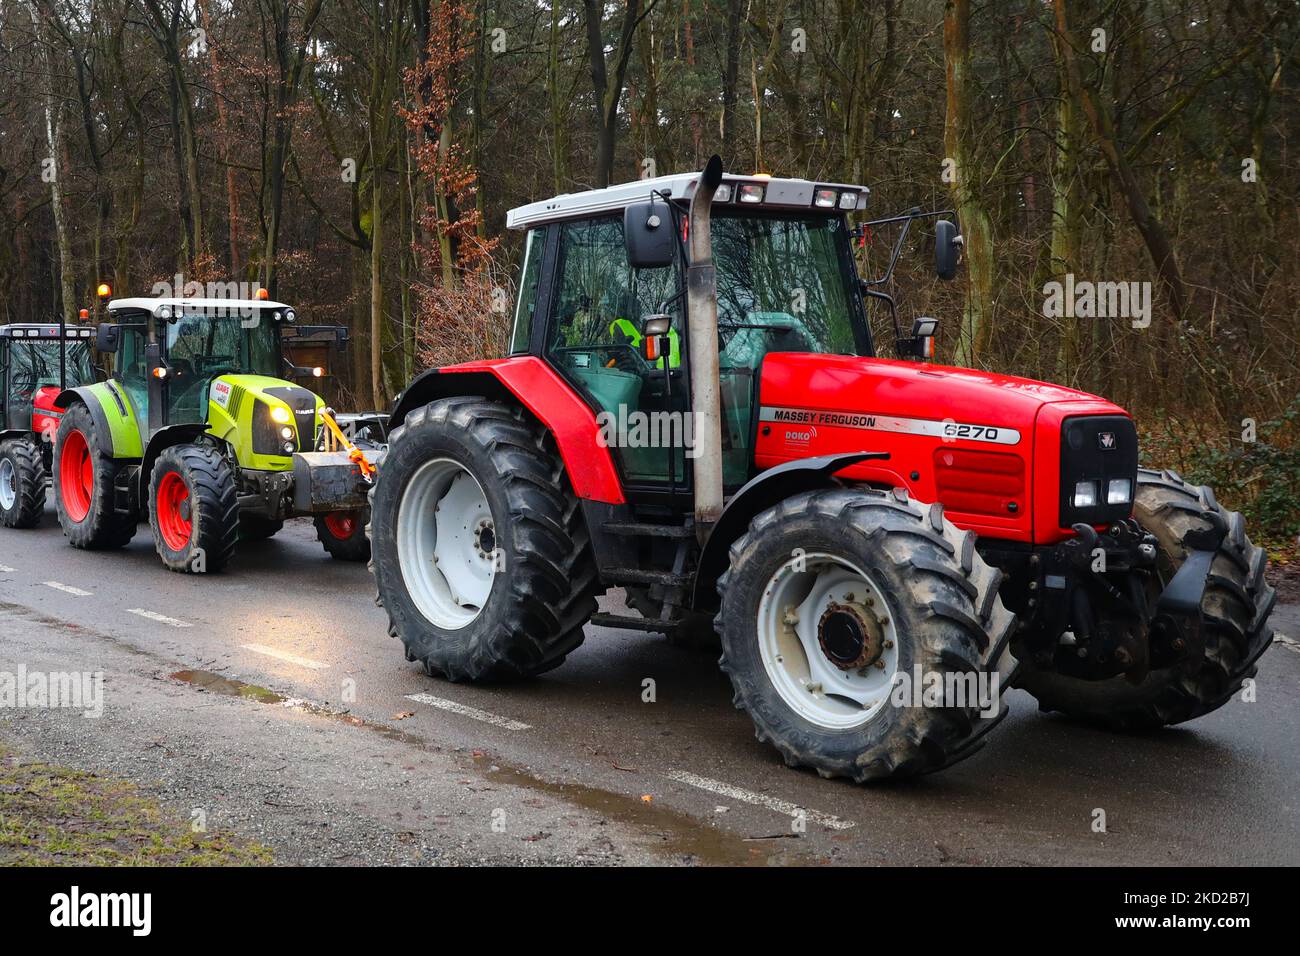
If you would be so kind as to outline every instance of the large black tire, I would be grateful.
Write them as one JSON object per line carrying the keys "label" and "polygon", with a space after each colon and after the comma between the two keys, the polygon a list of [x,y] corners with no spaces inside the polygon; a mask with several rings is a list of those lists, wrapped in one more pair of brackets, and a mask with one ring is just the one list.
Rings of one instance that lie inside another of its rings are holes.
{"label": "large black tire", "polygon": [[[114,483],[122,465],[112,457],[110,436],[100,434],[89,408],[77,401],[66,410],[58,428],[53,456],[53,482],[57,514],[65,535],[74,547],[86,549],[109,549],[124,547],[136,533],[137,515],[117,512],[114,507]],[[87,480],[81,466],[74,468],[69,465],[80,451],[79,442],[84,442],[86,467],[90,468]]]}
{"label": "large black tire", "polygon": [[158,555],[168,569],[181,573],[210,573],[222,571],[233,556],[239,535],[240,521],[235,478],[228,462],[215,448],[185,444],[166,448],[159,455],[153,467],[149,486],[150,522]]}
{"label": "large black tire", "polygon": [[1195,673],[1188,674],[1176,667],[1152,670],[1139,685],[1121,676],[1102,681],[1087,681],[1036,668],[1028,659],[1018,676],[1018,685],[1033,694],[1042,710],[1059,712],[1118,731],[1140,731],[1190,720],[1222,707],[1256,671],[1256,662],[1273,640],[1267,621],[1276,599],[1275,590],[1265,581],[1266,552],[1249,541],[1242,516],[1221,507],[1208,487],[1190,485],[1172,471],[1139,470],[1133,513],[1142,527],[1158,539],[1157,572],[1161,581],[1168,582],[1187,556],[1186,534],[1212,527],[1208,513],[1218,513],[1228,531],[1213,561],[1202,602],[1206,655]]}
{"label": "large black tire", "polygon": [[[25,437],[0,442],[0,480],[6,484],[0,491],[0,523],[9,528],[34,528],[40,523],[46,500],[46,473],[40,450],[33,441]],[[7,508],[4,498],[13,496]]]}
{"label": "large black tire", "polygon": [[267,540],[283,529],[283,520],[271,519],[261,515],[241,512],[239,522],[239,541],[246,541]]}
{"label": "large black tire", "polygon": [[325,551],[336,560],[355,562],[368,561],[371,555],[370,541],[365,530],[370,519],[369,508],[365,507],[354,511],[315,516],[314,523],[317,536]]}
{"label": "large black tire", "polygon": [[[440,400],[411,412],[390,435],[390,446],[371,498],[372,521],[367,529],[373,552],[371,566],[378,588],[378,603],[389,613],[389,633],[404,643],[408,660],[421,662],[427,673],[442,675],[454,681],[525,678],[554,668],[583,641],[583,627],[595,610],[598,581],[587,530],[560,457],[544,428],[524,417],[522,410],[473,396]],[[398,554],[397,535],[403,499],[418,469],[437,458],[457,462],[479,483],[495,525],[495,547],[504,561],[476,618],[454,630],[437,626],[415,606],[404,573]]]}
{"label": "large black tire", "polygon": [[959,530],[944,518],[942,506],[909,501],[905,491],[886,492],[867,488],[843,488],[799,494],[759,514],[730,550],[730,567],[720,578],[721,610],[716,622],[723,644],[722,667],[732,681],[735,705],[753,718],[758,739],[776,746],[788,765],[813,768],[823,777],[847,777],[859,782],[936,771],[970,755],[983,746],[985,734],[1007,713],[998,693],[996,712],[984,715],[974,701],[944,698],[929,706],[901,706],[892,697],[861,726],[831,729],[808,719],[788,703],[770,677],[759,648],[759,613],[763,596],[792,554],[822,554],[854,563],[883,600],[897,643],[897,673],[929,675],[982,675],[989,686],[996,671],[1000,688],[1010,679],[1016,664],[1009,647],[1014,618],[997,596],[1001,573],[985,564],[975,550],[975,533]]}

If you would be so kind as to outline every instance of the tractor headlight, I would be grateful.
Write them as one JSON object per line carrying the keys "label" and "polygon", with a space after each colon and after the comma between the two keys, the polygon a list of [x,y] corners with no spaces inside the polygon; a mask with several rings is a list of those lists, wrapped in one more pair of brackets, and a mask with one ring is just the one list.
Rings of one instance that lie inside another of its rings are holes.
{"label": "tractor headlight", "polygon": [[287,441],[291,440],[295,436],[292,428],[287,425],[281,428],[280,433],[281,437]]}
{"label": "tractor headlight", "polygon": [[1129,504],[1132,500],[1132,485],[1131,480],[1127,479],[1113,479],[1108,483],[1107,492],[1107,504]]}
{"label": "tractor headlight", "polygon": [[745,203],[761,203],[764,198],[764,186],[760,184],[750,183],[740,184],[738,196],[740,202]]}
{"label": "tractor headlight", "polygon": [[288,424],[291,420],[291,414],[288,409],[282,406],[276,406],[271,408],[270,415],[273,421],[279,424]]}
{"label": "tractor headlight", "polygon": [[837,195],[835,189],[817,189],[814,194],[814,205],[818,207],[828,208],[832,208],[836,205],[837,199]]}
{"label": "tractor headlight", "polygon": [[1075,508],[1091,508],[1097,504],[1098,494],[1098,483],[1093,481],[1081,481],[1076,484],[1073,496],[1072,503]]}
{"label": "tractor headlight", "polygon": [[856,209],[858,200],[858,193],[850,191],[843,191],[839,197],[839,208],[842,210],[851,210]]}
{"label": "tractor headlight", "polygon": [[294,442],[290,441],[285,442],[283,447],[285,452],[290,453],[294,452],[295,448]]}

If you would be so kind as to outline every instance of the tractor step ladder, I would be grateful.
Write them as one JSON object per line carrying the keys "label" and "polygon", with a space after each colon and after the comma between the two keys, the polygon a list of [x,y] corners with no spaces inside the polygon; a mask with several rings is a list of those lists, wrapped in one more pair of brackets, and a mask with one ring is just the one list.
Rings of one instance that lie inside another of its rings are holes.
{"label": "tractor step ladder", "polygon": [[599,613],[592,617],[591,623],[601,626],[672,635],[682,626],[678,614],[695,577],[686,570],[695,547],[695,530],[690,520],[681,525],[638,521],[611,521],[602,524],[602,530],[612,535],[635,538],[669,539],[676,542],[676,552],[671,571],[653,571],[630,567],[613,567],[605,569],[602,576],[608,583],[657,587],[662,590],[663,612],[658,619],[631,615]]}

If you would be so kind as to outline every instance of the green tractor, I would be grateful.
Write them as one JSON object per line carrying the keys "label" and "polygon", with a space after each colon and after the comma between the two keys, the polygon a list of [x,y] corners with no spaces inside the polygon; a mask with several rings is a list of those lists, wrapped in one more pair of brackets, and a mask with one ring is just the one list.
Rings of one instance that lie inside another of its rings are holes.
{"label": "green tractor", "polygon": [[53,403],[63,411],[53,451],[53,481],[59,521],[72,546],[89,549],[120,548],[130,541],[140,520],[147,516],[162,564],[176,572],[217,572],[229,563],[238,541],[274,536],[288,516],[313,515],[319,540],[334,558],[356,561],[368,559],[366,492],[374,463],[341,434],[320,396],[279,376],[285,371],[296,377],[321,376],[321,370],[295,367],[283,356],[283,339],[291,335],[331,333],[337,348],[346,345],[347,329],[327,326],[298,327],[293,307],[264,299],[127,298],[109,302],[108,319],[96,329],[96,349],[114,355],[114,371],[107,381],[63,390]]}
{"label": "green tractor", "polygon": [[19,323],[0,326],[0,524],[10,528],[35,528],[43,517],[52,458],[52,443],[61,413],[54,403],[60,393],[69,387],[94,383],[95,378],[90,351],[94,329],[56,323]]}

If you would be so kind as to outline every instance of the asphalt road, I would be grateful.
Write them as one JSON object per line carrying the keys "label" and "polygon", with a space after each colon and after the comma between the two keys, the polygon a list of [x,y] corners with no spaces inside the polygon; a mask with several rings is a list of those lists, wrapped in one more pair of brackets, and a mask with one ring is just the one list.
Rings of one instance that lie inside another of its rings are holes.
{"label": "asphalt road", "polygon": [[[30,757],[130,777],[181,811],[262,841],[284,862],[591,862],[959,864],[1300,864],[1300,645],[1280,641],[1262,658],[1255,702],[1238,701],[1187,726],[1144,736],[1117,736],[1038,713],[1032,699],[1018,690],[1006,696],[1012,712],[976,756],[944,772],[908,782],[864,787],[788,769],[731,704],[730,688],[711,655],[670,646],[659,636],[588,627],[586,641],[561,668],[524,685],[464,686],[427,678],[388,634],[365,566],[334,562],[318,547],[310,523],[293,521],[274,540],[242,545],[229,572],[195,579],[162,569],[146,525],[122,553],[89,553],[68,547],[51,508],[41,529],[0,532],[0,670],[104,670],[104,716],[90,720],[68,710],[0,708],[0,738]],[[1279,606],[1273,626],[1300,639],[1300,605]],[[646,679],[653,680],[654,702],[643,700]]]}

